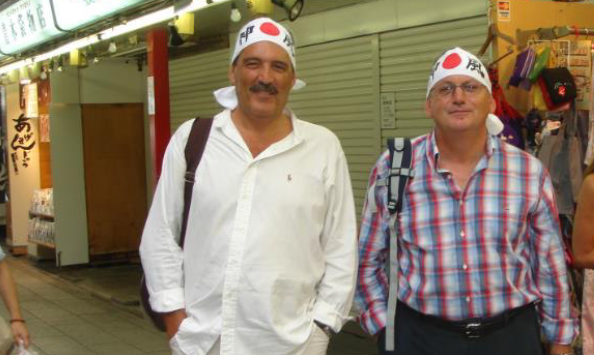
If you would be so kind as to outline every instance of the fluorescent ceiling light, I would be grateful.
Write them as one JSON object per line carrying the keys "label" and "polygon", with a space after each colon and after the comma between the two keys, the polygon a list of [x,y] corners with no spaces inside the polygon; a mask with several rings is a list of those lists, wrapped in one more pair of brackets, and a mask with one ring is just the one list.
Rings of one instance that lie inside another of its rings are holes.
{"label": "fluorescent ceiling light", "polygon": [[136,19],[131,20],[124,24],[115,26],[99,33],[82,38],[68,43],[54,50],[0,67],[0,74],[8,73],[11,70],[20,68],[22,66],[46,60],[69,52],[73,50],[80,49],[99,42],[105,40],[125,34],[150,26],[163,22],[169,21],[175,17],[188,12],[192,12],[211,5],[230,0],[193,0],[189,5],[176,11],[173,6],[151,13]]}

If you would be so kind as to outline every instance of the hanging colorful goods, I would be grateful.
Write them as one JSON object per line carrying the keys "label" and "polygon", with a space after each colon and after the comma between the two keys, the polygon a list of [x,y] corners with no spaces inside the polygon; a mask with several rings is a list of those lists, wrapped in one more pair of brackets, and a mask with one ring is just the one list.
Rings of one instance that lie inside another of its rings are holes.
{"label": "hanging colorful goods", "polygon": [[542,122],[542,117],[539,112],[535,107],[527,114],[524,121],[524,125],[527,133],[526,137],[527,143],[527,147],[534,148],[538,146],[536,139],[536,134],[541,130]]}
{"label": "hanging colorful goods", "polygon": [[510,86],[518,87],[526,90],[530,90],[532,84],[528,77],[533,69],[536,59],[536,54],[533,48],[529,48],[517,55],[515,64],[514,69],[509,81]]}
{"label": "hanging colorful goods", "polygon": [[492,94],[496,104],[496,109],[494,114],[500,118],[504,125],[504,129],[498,136],[503,140],[521,149],[525,147],[522,131],[523,116],[507,102],[502,88],[498,81],[498,70],[493,67],[489,67],[489,75],[492,85]]}
{"label": "hanging colorful goods", "polygon": [[572,75],[567,68],[562,67],[560,68],[547,68],[543,69],[539,78],[538,82],[542,92],[544,100],[548,109],[553,110],[559,109],[559,107],[571,102],[577,97],[577,92],[574,80]]}
{"label": "hanging colorful goods", "polygon": [[544,47],[546,48],[541,48],[536,51],[536,55],[537,57],[534,65],[527,78],[533,83],[537,80],[542,71],[547,65],[551,51],[551,47]]}

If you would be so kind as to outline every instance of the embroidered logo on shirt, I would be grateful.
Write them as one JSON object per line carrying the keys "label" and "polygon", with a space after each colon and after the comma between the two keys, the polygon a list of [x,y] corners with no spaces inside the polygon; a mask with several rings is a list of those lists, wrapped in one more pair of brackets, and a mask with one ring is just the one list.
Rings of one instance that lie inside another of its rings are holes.
{"label": "embroidered logo on shirt", "polygon": [[292,177],[291,174],[288,174],[287,177],[287,181],[290,182],[292,181]]}

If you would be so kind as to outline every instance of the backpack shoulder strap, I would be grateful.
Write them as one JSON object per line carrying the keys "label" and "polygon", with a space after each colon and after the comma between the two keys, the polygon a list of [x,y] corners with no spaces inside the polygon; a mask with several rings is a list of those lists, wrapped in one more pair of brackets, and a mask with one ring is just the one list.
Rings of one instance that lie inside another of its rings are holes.
{"label": "backpack shoulder strap", "polygon": [[398,246],[396,238],[398,230],[396,225],[398,216],[402,209],[402,198],[409,178],[413,176],[412,163],[412,145],[410,139],[406,138],[391,138],[387,141],[390,157],[390,172],[386,179],[386,183],[388,187],[388,209],[390,213],[389,233],[389,256],[386,261],[386,266],[389,282],[389,288],[388,293],[385,347],[386,351],[392,351],[395,349],[394,330],[397,304],[398,286],[398,269],[397,252]]}
{"label": "backpack shoulder strap", "polygon": [[203,118],[197,117],[194,121],[184,150],[186,162],[186,168],[184,188],[184,205],[182,219],[182,225],[180,237],[180,245],[183,249],[184,245],[189,211],[191,203],[193,186],[195,181],[195,173],[201,159],[213,122],[213,118]]}
{"label": "backpack shoulder strap", "polygon": [[411,168],[412,164],[412,144],[410,138],[389,138],[387,142],[390,155],[390,172],[387,178],[388,194],[388,208],[390,214],[399,213],[402,209],[402,197],[408,181],[410,177],[414,176],[414,172]]}

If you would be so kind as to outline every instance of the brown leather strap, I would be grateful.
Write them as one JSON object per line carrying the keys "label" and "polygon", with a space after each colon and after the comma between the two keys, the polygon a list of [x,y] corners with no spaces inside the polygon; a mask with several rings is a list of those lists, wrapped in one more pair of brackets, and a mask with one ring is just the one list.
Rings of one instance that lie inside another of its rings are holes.
{"label": "brown leather strap", "polygon": [[184,244],[189,212],[192,196],[192,192],[195,180],[195,173],[202,157],[212,124],[214,118],[203,118],[197,117],[194,121],[185,148],[186,168],[184,188],[184,207],[182,217],[182,225],[180,237],[180,245],[183,250]]}

